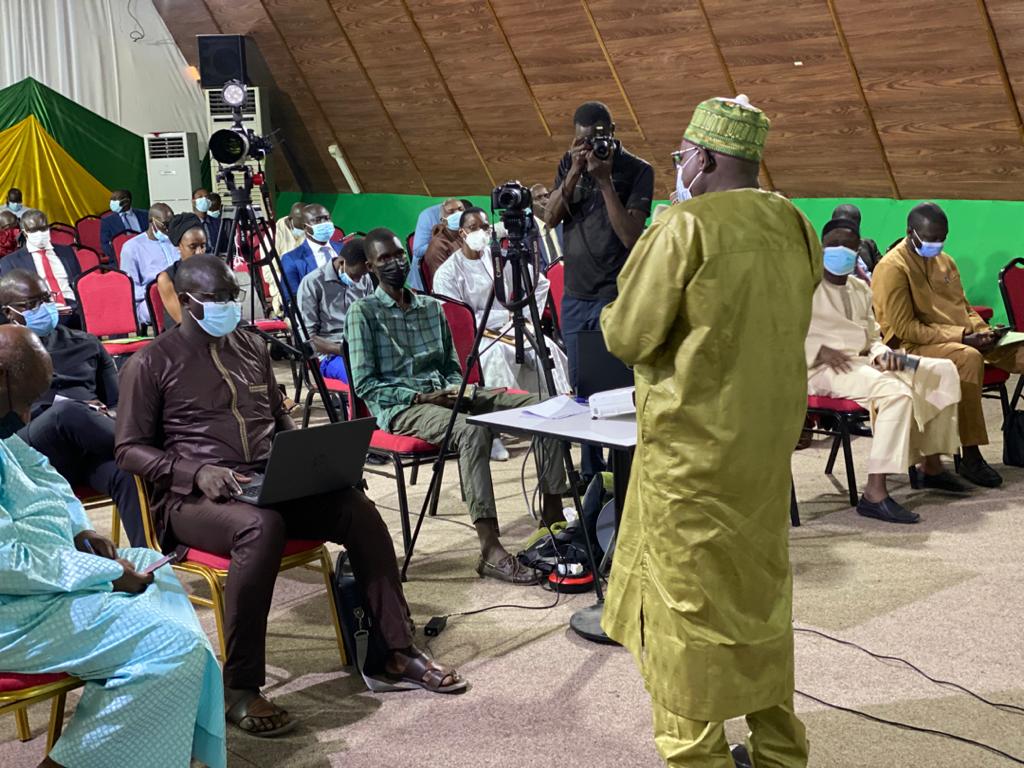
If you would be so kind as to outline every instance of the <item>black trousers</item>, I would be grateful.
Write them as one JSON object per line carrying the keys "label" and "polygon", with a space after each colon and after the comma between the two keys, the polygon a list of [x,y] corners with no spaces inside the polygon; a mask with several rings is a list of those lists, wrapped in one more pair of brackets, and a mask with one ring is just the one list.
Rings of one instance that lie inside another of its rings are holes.
{"label": "black trousers", "polygon": [[138,547],[146,546],[137,491],[133,476],[119,469],[114,462],[114,419],[90,408],[83,402],[65,400],[56,403],[26,425],[18,434],[25,442],[48,458],[54,469],[73,485],[87,485],[100,492],[109,495],[115,502],[124,530],[131,545]]}
{"label": "black trousers", "polygon": [[367,602],[388,649],[404,649],[413,643],[408,606],[402,589],[392,539],[376,507],[361,490],[351,489],[294,500],[271,509],[236,501],[217,503],[195,492],[174,505],[169,515],[170,533],[179,543],[231,558],[225,592],[226,659],[224,669],[225,686],[237,689],[256,689],[265,683],[266,627],[279,565],[287,539],[326,540],[346,546],[355,576],[365,591]]}

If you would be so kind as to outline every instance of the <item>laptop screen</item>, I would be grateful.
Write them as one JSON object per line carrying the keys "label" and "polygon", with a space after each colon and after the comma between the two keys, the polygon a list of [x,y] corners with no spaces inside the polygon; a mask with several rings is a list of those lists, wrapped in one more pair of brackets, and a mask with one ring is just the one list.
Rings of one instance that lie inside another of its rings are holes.
{"label": "laptop screen", "polygon": [[578,332],[577,338],[578,351],[577,366],[577,396],[586,398],[595,393],[634,385],[634,376],[632,370],[608,351],[601,330],[585,330]]}

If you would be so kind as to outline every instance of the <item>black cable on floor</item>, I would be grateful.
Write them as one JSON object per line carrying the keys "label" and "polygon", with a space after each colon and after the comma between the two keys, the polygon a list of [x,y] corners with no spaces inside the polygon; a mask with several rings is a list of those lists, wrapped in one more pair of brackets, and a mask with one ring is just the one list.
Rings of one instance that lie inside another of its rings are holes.
{"label": "black cable on floor", "polygon": [[854,648],[878,660],[893,661],[903,664],[931,682],[939,685],[952,687],[985,704],[1009,714],[1024,715],[1024,707],[1009,703],[992,701],[955,682],[934,678],[907,660],[900,657],[876,653],[851,641],[829,635],[818,630],[808,628],[794,627],[794,631],[812,634],[846,646]]}
{"label": "black cable on floor", "polygon": [[985,750],[1018,764],[1024,765],[1024,760],[990,745],[969,738],[938,730],[885,719],[862,711],[828,702],[796,688],[796,693],[823,706],[860,717],[873,722],[902,729],[951,739],[965,744]]}

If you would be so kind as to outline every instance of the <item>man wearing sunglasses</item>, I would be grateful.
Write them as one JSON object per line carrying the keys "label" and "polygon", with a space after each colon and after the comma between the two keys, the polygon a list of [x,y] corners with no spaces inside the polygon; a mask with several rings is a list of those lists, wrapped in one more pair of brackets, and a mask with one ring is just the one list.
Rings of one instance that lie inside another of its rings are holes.
{"label": "man wearing sunglasses", "polygon": [[119,393],[117,371],[112,359],[95,336],[57,324],[58,310],[54,295],[35,273],[25,270],[14,270],[0,278],[0,311],[9,323],[26,327],[35,334],[52,360],[53,373],[49,388],[36,399],[31,408],[32,421],[17,433],[29,445],[45,455],[56,470],[73,486],[87,486],[110,496],[114,501],[131,546],[146,546],[134,477],[118,469],[114,461],[114,425]]}
{"label": "man wearing sunglasses", "polygon": [[997,347],[1000,337],[968,304],[956,262],[943,250],[949,231],[948,219],[939,205],[927,202],[915,206],[908,215],[907,237],[886,254],[876,267],[872,280],[874,311],[882,330],[884,342],[894,348],[902,347],[910,354],[950,359],[956,365],[960,376],[961,392],[958,414],[962,459],[958,472],[967,480],[981,487],[998,487],[1003,479],[983,458],[979,448],[989,442],[982,406],[982,392],[986,362],[1012,373],[1024,372],[1024,343]]}
{"label": "man wearing sunglasses", "polygon": [[395,677],[431,691],[449,693],[467,687],[455,671],[437,664],[413,645],[408,606],[402,591],[392,540],[376,506],[356,487],[303,498],[265,508],[234,499],[251,473],[264,471],[275,432],[294,429],[277,384],[266,345],[259,337],[237,328],[241,315],[241,293],[234,276],[221,258],[198,254],[182,262],[174,279],[181,306],[181,322],[131,358],[122,372],[122,399],[116,435],[116,455],[121,468],[145,478],[151,485],[157,533],[166,552],[181,544],[231,558],[225,593],[226,658],[224,672],[227,719],[252,736],[276,736],[291,730],[297,721],[259,691],[265,683],[266,623],[281,558],[287,540],[326,540],[345,545],[383,642],[390,650],[385,670]]}

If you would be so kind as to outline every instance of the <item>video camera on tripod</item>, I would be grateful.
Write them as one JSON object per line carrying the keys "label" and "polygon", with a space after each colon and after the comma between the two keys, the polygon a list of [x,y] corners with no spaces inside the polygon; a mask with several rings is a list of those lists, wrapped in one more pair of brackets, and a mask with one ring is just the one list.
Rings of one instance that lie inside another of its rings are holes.
{"label": "video camera on tripod", "polygon": [[[491,254],[494,266],[496,299],[509,310],[522,309],[533,295],[534,276],[539,268],[540,256],[537,232],[531,209],[532,197],[530,190],[517,181],[509,181],[491,190],[491,212],[500,211],[500,220],[505,230],[504,243],[498,242],[497,233],[492,237]],[[506,268],[511,265],[511,286],[506,286],[506,281],[497,278],[506,274]],[[531,272],[523,268],[528,267]]]}

